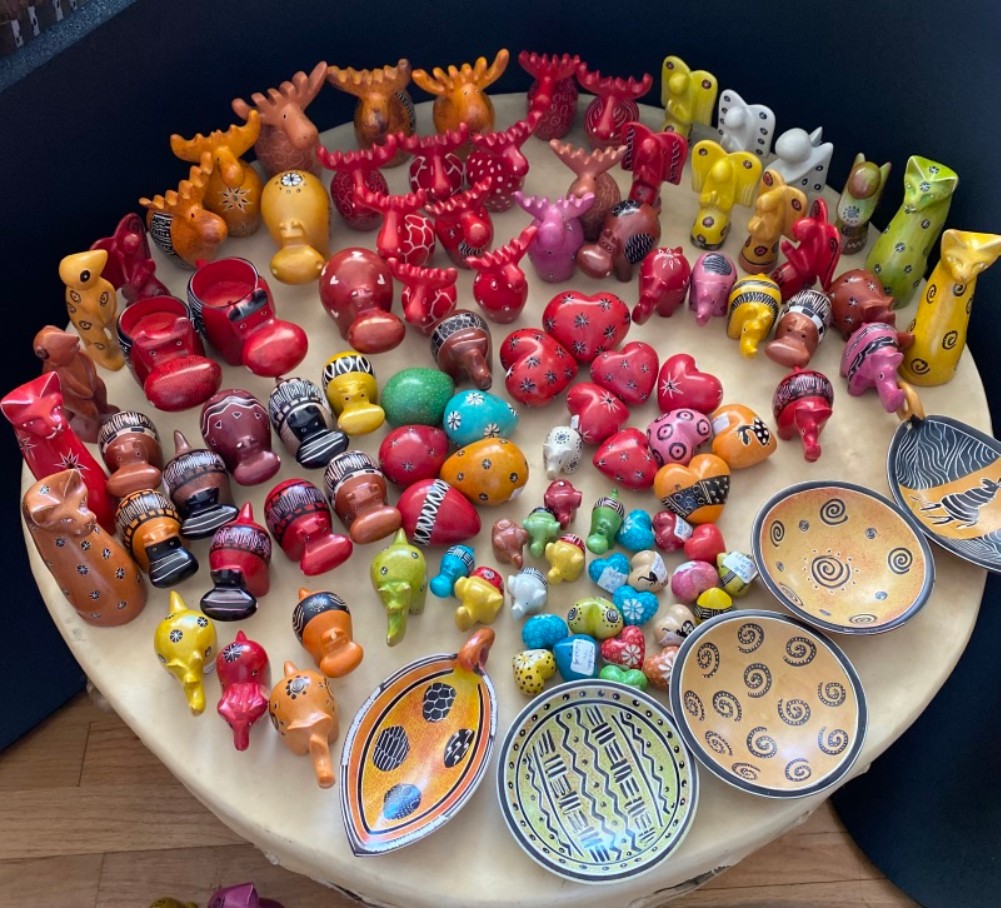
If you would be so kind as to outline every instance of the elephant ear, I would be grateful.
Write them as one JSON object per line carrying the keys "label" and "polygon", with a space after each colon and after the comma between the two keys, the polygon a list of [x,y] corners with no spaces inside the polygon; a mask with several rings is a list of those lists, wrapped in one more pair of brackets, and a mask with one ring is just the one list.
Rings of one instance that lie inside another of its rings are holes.
{"label": "elephant ear", "polygon": [[692,148],[690,156],[691,160],[693,187],[694,191],[701,192],[708,176],[718,162],[726,158],[727,154],[723,148],[716,142],[712,140],[704,140],[699,142]]}

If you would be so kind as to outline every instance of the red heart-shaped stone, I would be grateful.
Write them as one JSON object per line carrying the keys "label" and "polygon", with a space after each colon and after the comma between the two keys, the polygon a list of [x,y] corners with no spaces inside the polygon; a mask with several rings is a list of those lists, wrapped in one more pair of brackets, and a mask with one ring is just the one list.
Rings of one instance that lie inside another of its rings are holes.
{"label": "red heart-shaped stone", "polygon": [[651,488],[658,467],[657,462],[648,448],[645,434],[637,428],[628,428],[618,432],[607,439],[600,445],[593,458],[593,464],[601,473],[623,487],[636,490]]}
{"label": "red heart-shaped stone", "polygon": [[662,365],[658,379],[658,404],[662,413],[681,408],[688,408],[696,410],[707,415],[719,406],[723,396],[723,389],[720,380],[712,374],[700,371],[691,355],[682,353],[671,356]]}
{"label": "red heart-shaped stone", "polygon": [[573,386],[567,396],[567,407],[571,415],[579,418],[578,429],[585,443],[598,445],[619,431],[629,416],[629,411],[625,404],[613,393],[590,382],[582,382]]}
{"label": "red heart-shaped stone", "polygon": [[691,560],[708,562],[715,565],[717,555],[725,552],[726,548],[722,533],[715,524],[707,523],[695,526],[690,537],[686,540],[683,547],[686,557]]}
{"label": "red heart-shaped stone", "polygon": [[658,368],[658,356],[653,346],[639,340],[627,344],[619,350],[601,352],[590,365],[592,381],[601,387],[614,393],[626,404],[632,406],[641,405],[647,401],[656,384]]}
{"label": "red heart-shaped stone", "polygon": [[527,406],[538,407],[544,406],[563,391],[576,376],[578,369],[577,362],[557,340],[540,330],[532,328],[521,328],[508,335],[501,346],[499,354],[502,366],[507,370],[505,380],[506,389],[511,397]]}
{"label": "red heart-shaped stone", "polygon": [[614,294],[606,292],[591,296],[572,289],[554,296],[547,305],[543,313],[543,326],[546,332],[556,338],[579,363],[590,363],[603,351],[613,349],[626,336],[631,320],[629,310],[624,301]]}
{"label": "red heart-shaped stone", "polygon": [[616,637],[603,640],[600,647],[601,656],[606,663],[617,665],[626,668],[641,668],[645,657],[645,639],[643,630],[637,626],[627,624]]}

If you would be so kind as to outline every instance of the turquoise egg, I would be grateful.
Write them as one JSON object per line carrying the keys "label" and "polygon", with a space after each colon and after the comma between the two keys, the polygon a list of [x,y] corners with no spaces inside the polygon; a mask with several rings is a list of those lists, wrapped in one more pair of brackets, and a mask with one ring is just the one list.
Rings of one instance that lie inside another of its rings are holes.
{"label": "turquoise egg", "polygon": [[465,390],[453,395],[446,405],[443,420],[443,427],[451,442],[461,448],[483,438],[494,437],[510,438],[518,423],[518,412],[507,402],[488,392],[476,390]]}

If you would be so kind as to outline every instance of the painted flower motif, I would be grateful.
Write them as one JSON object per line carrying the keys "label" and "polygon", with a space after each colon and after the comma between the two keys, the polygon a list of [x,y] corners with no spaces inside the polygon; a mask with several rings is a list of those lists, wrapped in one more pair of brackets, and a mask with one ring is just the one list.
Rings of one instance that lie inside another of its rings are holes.
{"label": "painted flower motif", "polygon": [[484,428],[483,433],[484,437],[492,437],[499,436],[500,432],[500,426],[496,423],[490,422]]}
{"label": "painted flower motif", "polygon": [[644,613],[643,602],[637,598],[627,598],[622,601],[621,608],[624,619],[629,623],[638,622],[643,619]]}
{"label": "painted flower motif", "polygon": [[169,634],[169,640],[173,643],[177,643],[181,641],[183,637],[183,632],[179,629],[172,629]]}
{"label": "painted flower motif", "polygon": [[76,567],[77,573],[81,575],[85,575],[89,573],[89,570],[86,565],[78,564]]}
{"label": "painted flower motif", "polygon": [[448,427],[453,430],[459,429],[463,420],[460,412],[453,410],[448,413],[446,418]]}
{"label": "painted flower motif", "polygon": [[233,642],[226,646],[222,652],[223,659],[227,662],[236,662],[240,657],[240,644]]}
{"label": "painted flower motif", "polygon": [[643,656],[639,646],[635,644],[627,644],[620,652],[621,664],[630,668],[637,668],[642,664]]}
{"label": "painted flower motif", "polygon": [[115,574],[116,579],[121,580],[125,579],[125,570],[122,566],[116,569]]}
{"label": "painted flower motif", "polygon": [[481,465],[482,469],[486,470],[490,470],[492,467],[492,461],[488,458],[482,459]]}
{"label": "painted flower motif", "polygon": [[88,551],[91,547],[91,542],[85,540],[80,543],[80,548],[84,551]]}
{"label": "painted flower motif", "polygon": [[99,591],[95,590],[89,593],[89,598],[95,601],[99,599],[101,595]]}
{"label": "painted flower motif", "polygon": [[466,397],[466,402],[471,405],[477,406],[482,405],[485,401],[485,395],[479,392],[470,392]]}

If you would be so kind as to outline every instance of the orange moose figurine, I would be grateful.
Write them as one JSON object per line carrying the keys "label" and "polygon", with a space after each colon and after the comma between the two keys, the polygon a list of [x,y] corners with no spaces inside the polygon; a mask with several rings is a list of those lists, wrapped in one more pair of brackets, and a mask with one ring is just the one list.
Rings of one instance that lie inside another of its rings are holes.
{"label": "orange moose figurine", "polygon": [[447,72],[437,67],[430,74],[421,68],[412,72],[413,81],[423,90],[436,96],[433,106],[433,119],[437,133],[444,133],[459,128],[461,123],[467,123],[470,133],[481,133],[493,131],[494,125],[494,108],[484,90],[503,74],[509,61],[509,51],[501,48],[488,68],[486,58],[480,56],[472,67],[466,62],[460,68],[450,65]]}

